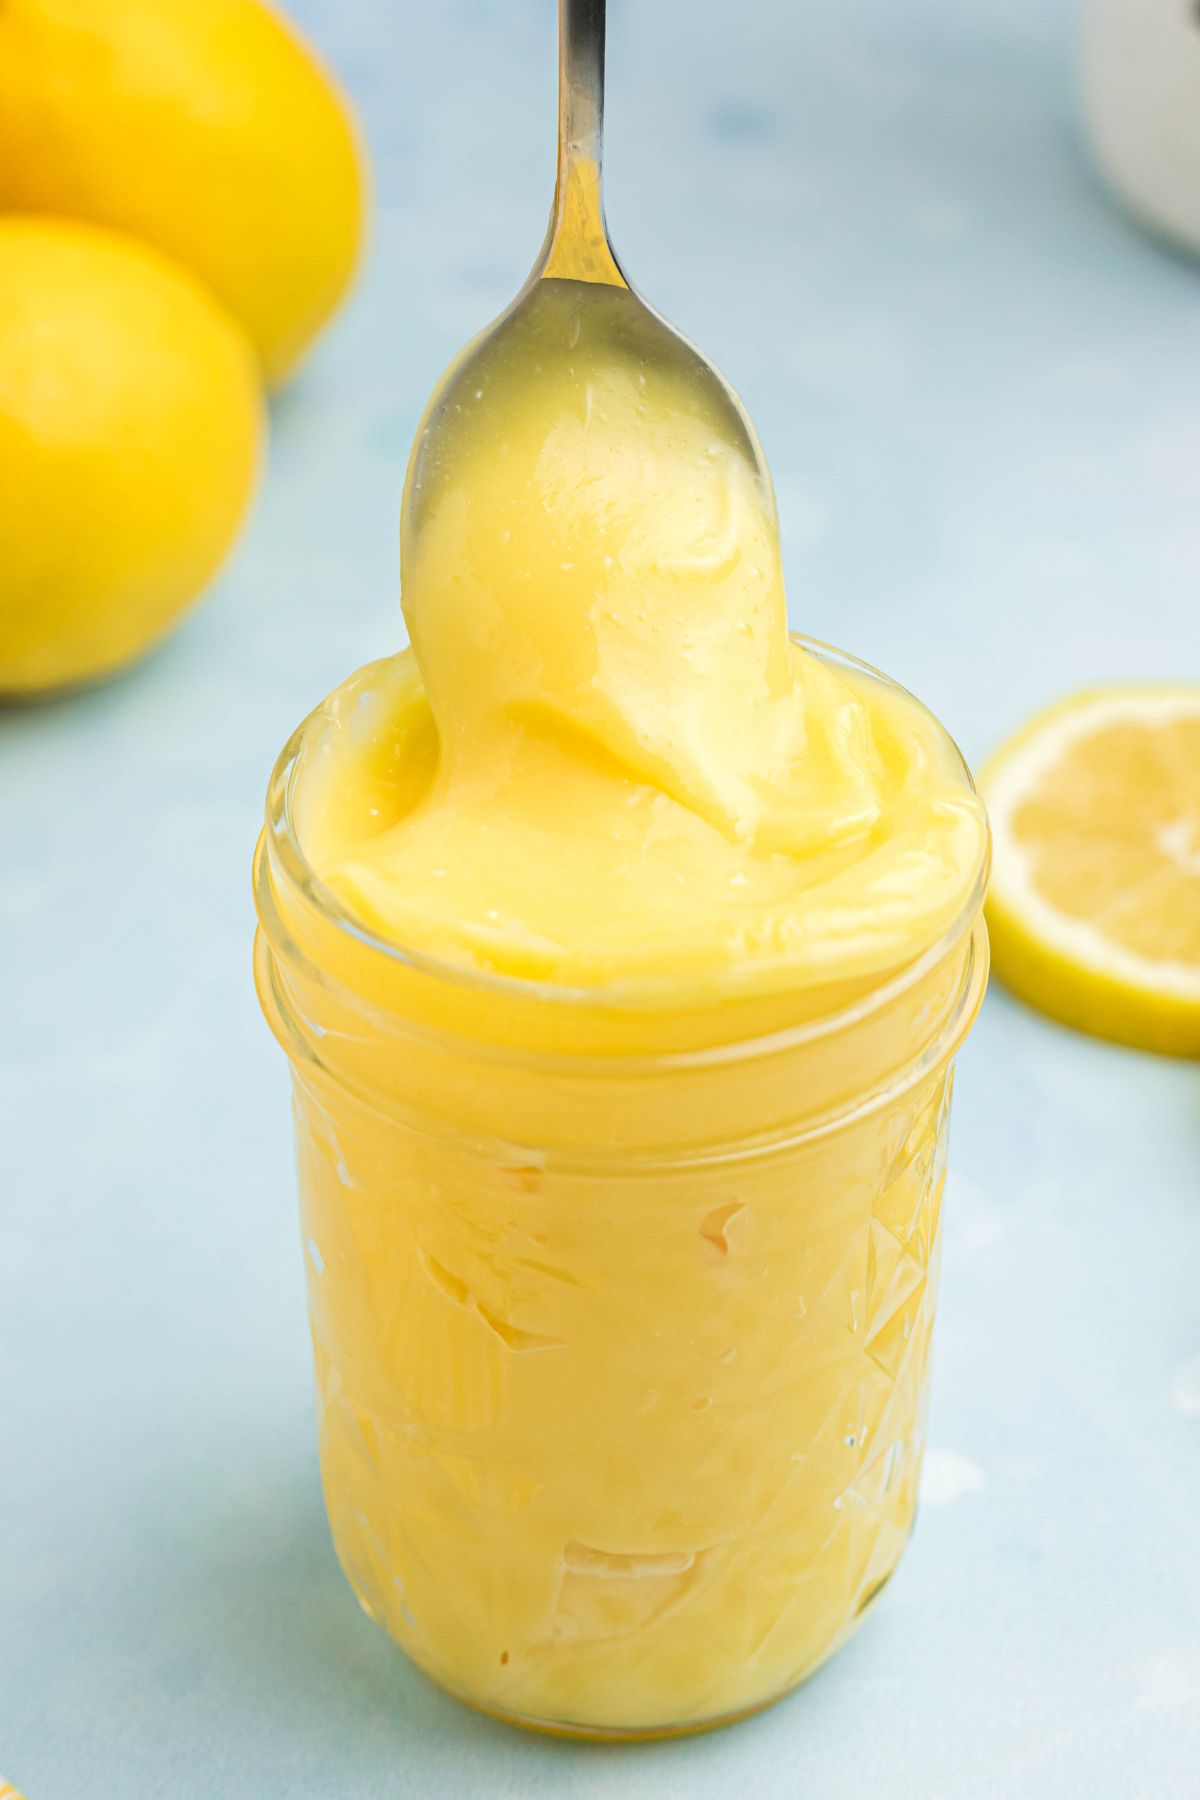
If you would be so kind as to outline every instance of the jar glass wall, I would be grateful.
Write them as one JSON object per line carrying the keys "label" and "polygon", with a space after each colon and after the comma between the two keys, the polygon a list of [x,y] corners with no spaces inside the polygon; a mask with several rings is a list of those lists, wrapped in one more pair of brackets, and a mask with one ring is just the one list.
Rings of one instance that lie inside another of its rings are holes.
{"label": "jar glass wall", "polygon": [[763,1706],[799,1682],[847,1636],[893,1572],[912,1526],[923,1443],[953,1057],[981,1001],[988,956],[979,910],[985,869],[951,935],[883,986],[678,1014],[669,1026],[597,999],[443,969],[370,939],[319,888],[302,858],[304,773],[324,730],[320,708],[294,737],[277,769],[256,865],[257,977],[265,1011],[291,1061],[324,1488],[336,1548],[359,1599],[428,1674],[469,1702],[519,1722],[585,1734],[639,1735],[700,1728]]}

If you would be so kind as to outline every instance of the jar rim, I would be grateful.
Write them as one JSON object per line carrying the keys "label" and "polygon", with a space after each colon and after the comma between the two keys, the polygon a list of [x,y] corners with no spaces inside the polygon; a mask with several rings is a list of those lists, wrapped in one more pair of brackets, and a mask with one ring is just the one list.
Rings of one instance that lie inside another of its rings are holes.
{"label": "jar rim", "polygon": [[[287,939],[287,951],[302,962],[307,976],[326,986],[328,978],[295,943],[272,896],[269,863],[277,862],[298,898],[360,948],[418,976],[494,1000],[559,1007],[582,1013],[602,1008],[632,1017],[652,1017],[658,1009],[642,990],[612,986],[571,986],[466,966],[399,943],[371,930],[321,879],[303,851],[292,806],[297,767],[309,735],[323,716],[324,700],[293,730],[275,762],[268,786],[265,824],[254,866],[255,907],[271,949],[280,949],[280,935]],[[990,869],[990,834],[986,830],[979,865],[964,905],[952,924],[917,957],[843,1006],[760,1035],[685,1049],[660,1049],[612,1054],[535,1051],[499,1043],[476,1043],[475,1052],[556,1065],[568,1059],[575,1068],[590,1063],[611,1073],[649,1065],[680,1068],[769,1055],[848,1030],[898,998],[933,969],[968,931],[982,907]],[[791,632],[792,642],[825,662],[846,667],[873,678],[935,717],[910,690],[866,661],[821,640]],[[969,766],[956,741],[935,718],[959,763],[970,793],[977,792]],[[454,1038],[461,1034],[408,1023],[429,1037]]]}

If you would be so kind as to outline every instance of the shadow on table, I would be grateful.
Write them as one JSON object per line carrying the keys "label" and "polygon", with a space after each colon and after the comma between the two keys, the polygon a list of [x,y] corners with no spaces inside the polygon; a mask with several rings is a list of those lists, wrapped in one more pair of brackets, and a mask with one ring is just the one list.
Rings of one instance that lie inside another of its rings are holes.
{"label": "shadow on table", "polygon": [[[714,1753],[717,1741],[745,1756],[745,1734],[756,1731],[754,1720],[713,1736],[631,1745],[582,1744],[515,1730],[461,1705],[428,1681],[356,1604],[332,1551],[316,1481],[310,1470],[292,1470],[288,1481],[279,1480],[272,1507],[249,1517],[208,1518],[199,1542],[191,1544],[186,1577],[189,1592],[178,1597],[172,1662],[192,1689],[200,1676],[206,1706],[218,1706],[229,1737],[241,1745],[252,1731],[264,1751],[271,1742],[286,1743],[289,1761],[311,1772],[337,1761],[340,1745],[359,1774],[391,1769],[416,1756],[409,1779],[448,1794],[559,1794],[592,1791],[584,1766],[605,1786],[604,1768],[620,1757],[629,1781],[635,1765],[645,1770],[646,1792],[658,1791],[660,1778],[647,1770],[647,1759],[672,1758],[671,1783],[678,1783],[695,1756],[705,1757],[705,1792],[726,1758]],[[444,1768],[447,1786],[435,1786]],[[803,1693],[788,1704],[804,1705]]]}

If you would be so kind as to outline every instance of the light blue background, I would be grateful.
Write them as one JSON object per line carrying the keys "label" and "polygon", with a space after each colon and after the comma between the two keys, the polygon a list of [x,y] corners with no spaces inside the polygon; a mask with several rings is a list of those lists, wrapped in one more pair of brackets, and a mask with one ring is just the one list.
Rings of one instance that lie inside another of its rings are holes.
{"label": "light blue background", "polygon": [[[960,1800],[1193,1795],[1200,1757],[1200,1071],[1076,1039],[992,992],[960,1070],[926,1507],[910,1557],[869,1627],[807,1690],[765,1717],[717,1737],[637,1750],[595,1750],[526,1739],[467,1713],[425,1684],[354,1607],[327,1544],[315,1471],[284,1065],[251,995],[249,862],[269,765],[290,728],[348,669],[398,643],[396,519],[404,462],[423,399],[447,357],[515,291],[539,243],[549,196],[554,65],[552,0],[308,0],[296,9],[345,76],[365,115],[378,181],[374,253],[355,302],[274,417],[270,475],[248,541],[207,604],[154,660],[103,692],[0,719],[0,1769],[33,1800],[404,1800],[411,1796]],[[1200,673],[1200,271],[1138,236],[1097,190],[1075,124],[1073,15],[1062,0],[612,0],[609,209],[619,250],[643,290],[717,359],[750,403],[777,475],[796,625],[843,643],[916,687],[977,757],[1040,703],[1095,677]]]}

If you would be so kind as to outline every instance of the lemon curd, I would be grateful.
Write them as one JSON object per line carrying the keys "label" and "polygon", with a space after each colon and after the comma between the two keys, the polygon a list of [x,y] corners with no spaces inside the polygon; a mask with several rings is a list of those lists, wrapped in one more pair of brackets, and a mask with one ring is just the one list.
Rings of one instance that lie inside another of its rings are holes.
{"label": "lemon curd", "polygon": [[912,1522],[922,1446],[952,1059],[978,1004],[987,966],[980,907],[988,847],[984,816],[953,744],[915,701],[859,664],[789,637],[772,485],[749,419],[717,373],[629,290],[608,244],[600,202],[602,0],[564,0],[560,10],[560,150],[555,215],[539,267],[510,310],[461,355],[435,391],[411,456],[400,525],[407,652],[352,675],[298,731],[275,770],[256,868],[259,993],[291,1061],[326,1498],[337,1552],[360,1599],[428,1673],[470,1702],[523,1724],[589,1736],[697,1730],[762,1706],[804,1677],[852,1628],[894,1569]]}
{"label": "lemon curd", "polygon": [[979,911],[988,850],[985,818],[955,748],[917,701],[862,666],[788,636],[773,496],[754,441],[729,446],[686,360],[649,333],[653,317],[628,290],[553,277],[461,367],[436,445],[419,438],[406,494],[401,553],[411,650],[353,675],[299,730],[277,768],[257,864],[259,993],[292,1063],[325,1488],[335,1543],[357,1595],[424,1669],[465,1699],[519,1722],[593,1735],[693,1730],[763,1705],[800,1680],[843,1639],[894,1569],[912,1523],[921,1455],[952,1058],[979,1004],[987,963]]}

